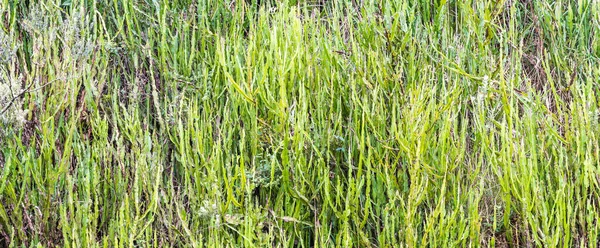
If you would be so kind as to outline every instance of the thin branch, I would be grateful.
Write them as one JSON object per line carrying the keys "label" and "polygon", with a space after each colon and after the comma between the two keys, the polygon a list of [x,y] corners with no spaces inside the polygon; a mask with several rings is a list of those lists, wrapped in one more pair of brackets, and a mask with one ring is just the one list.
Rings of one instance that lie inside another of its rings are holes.
{"label": "thin branch", "polygon": [[52,83],[58,80],[56,79],[32,90],[30,90],[34,83],[32,83],[25,88],[27,89],[25,89],[16,96],[15,96],[9,101],[8,105],[3,108],[0,112],[0,115],[4,115],[8,110],[14,103],[17,99],[21,98],[25,93],[28,93],[33,92],[39,90]]}
{"label": "thin branch", "polygon": [[[11,99],[7,105],[7,106],[4,107],[0,113],[0,115],[4,115],[7,110],[12,106],[14,102],[26,93],[33,85],[33,83],[32,83],[25,89],[16,96],[15,96]],[[11,88],[10,85],[9,88]]]}

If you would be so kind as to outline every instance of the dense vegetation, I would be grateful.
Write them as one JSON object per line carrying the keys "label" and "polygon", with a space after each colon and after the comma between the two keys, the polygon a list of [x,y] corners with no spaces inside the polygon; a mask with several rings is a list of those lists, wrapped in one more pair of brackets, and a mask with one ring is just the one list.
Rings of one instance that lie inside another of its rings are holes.
{"label": "dense vegetation", "polygon": [[319,0],[223,0],[50,0],[32,1],[0,0],[0,246],[131,247],[273,246],[296,247],[487,246],[598,247],[600,243],[600,2],[595,0]]}

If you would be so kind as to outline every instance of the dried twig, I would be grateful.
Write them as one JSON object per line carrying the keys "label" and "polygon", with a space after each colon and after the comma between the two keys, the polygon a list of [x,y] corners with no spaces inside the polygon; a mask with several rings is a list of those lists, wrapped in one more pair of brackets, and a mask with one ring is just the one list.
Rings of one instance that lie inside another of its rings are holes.
{"label": "dried twig", "polygon": [[25,93],[28,93],[33,92],[39,90],[52,83],[58,80],[53,80],[43,85],[32,90],[30,90],[33,85],[33,83],[32,83],[29,85],[22,91],[11,99],[7,105],[0,111],[0,115],[4,115],[8,110],[14,103],[17,99],[21,98]]}

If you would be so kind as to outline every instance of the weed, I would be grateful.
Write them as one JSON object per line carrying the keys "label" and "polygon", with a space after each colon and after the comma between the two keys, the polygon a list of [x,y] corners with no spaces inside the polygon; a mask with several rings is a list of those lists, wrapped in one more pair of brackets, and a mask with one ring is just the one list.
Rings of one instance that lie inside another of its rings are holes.
{"label": "weed", "polygon": [[391,0],[310,0],[154,1],[120,0],[16,1],[0,0],[0,246],[5,247],[386,247],[530,247],[598,247],[600,234],[599,103],[600,59],[600,2],[593,0],[563,1],[525,0],[445,0],[423,1]]}

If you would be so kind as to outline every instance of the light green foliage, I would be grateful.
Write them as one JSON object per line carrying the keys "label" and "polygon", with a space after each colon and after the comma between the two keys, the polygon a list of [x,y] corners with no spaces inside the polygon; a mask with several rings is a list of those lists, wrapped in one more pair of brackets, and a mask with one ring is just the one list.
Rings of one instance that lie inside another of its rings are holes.
{"label": "light green foliage", "polygon": [[[15,59],[16,47],[13,42],[13,41],[4,31],[0,29],[0,114],[0,125],[10,125],[19,128],[25,121],[24,116],[27,112],[20,108],[22,102],[19,97],[19,95],[24,92],[20,84],[21,77],[16,77],[14,67],[7,68],[6,65],[13,65]],[[5,131],[9,132],[10,130],[1,129],[0,132],[0,138],[6,135]]]}
{"label": "light green foliage", "polygon": [[22,247],[476,247],[481,246],[598,247],[600,235],[600,104],[600,2],[595,0],[552,1],[534,0],[362,0],[300,1],[246,0],[58,0],[24,1],[0,0],[0,110],[7,108],[0,118],[0,246]]}

